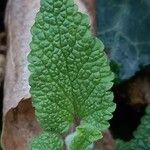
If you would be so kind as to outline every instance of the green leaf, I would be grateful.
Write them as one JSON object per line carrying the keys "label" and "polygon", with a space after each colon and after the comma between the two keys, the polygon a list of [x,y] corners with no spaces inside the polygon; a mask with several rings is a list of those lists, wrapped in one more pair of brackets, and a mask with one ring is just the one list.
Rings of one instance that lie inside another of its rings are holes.
{"label": "green leaf", "polygon": [[62,149],[63,145],[63,141],[58,137],[56,137],[58,136],[54,134],[50,134],[45,132],[43,133],[42,134],[38,136],[34,139],[33,140],[29,148],[31,150],[64,150]]}
{"label": "green leaf", "polygon": [[142,117],[141,123],[137,129],[137,131],[135,131],[134,136],[135,138],[133,142],[134,144],[135,149],[138,150],[146,150],[150,149],[150,140],[149,142],[150,134],[150,105],[148,105],[146,109],[146,113],[143,118]]}
{"label": "green leaf", "polygon": [[70,145],[77,145],[73,148],[78,150],[82,143],[84,146],[83,150],[91,143],[101,138],[101,132],[109,127],[108,120],[112,117],[112,113],[115,109],[115,105],[113,102],[113,94],[109,91],[113,84],[112,81],[114,76],[110,69],[106,54],[104,52],[104,47],[101,41],[100,41],[91,34],[89,20],[87,16],[79,12],[78,11],[72,0],[41,0],[41,7],[39,12],[36,17],[35,23],[32,29],[32,34],[31,51],[29,55],[29,69],[31,73],[29,82],[31,87],[30,93],[31,91],[33,105],[35,108],[37,118],[41,126],[46,132],[53,133],[64,136],[76,118],[80,119],[79,125],[76,129],[76,135]]}
{"label": "green leaf", "polygon": [[120,67],[118,77],[119,75],[120,80],[124,80],[129,78],[133,76],[138,71],[142,68],[148,65],[150,65],[150,1],[148,0],[97,0],[96,2],[97,22],[97,31],[98,35],[104,43],[106,47],[106,49],[110,58],[110,60],[115,61]]}
{"label": "green leaf", "polygon": [[131,147],[131,146],[130,142],[125,142],[121,140],[117,140],[116,142],[116,146],[115,150],[133,150]]}
{"label": "green leaf", "polygon": [[83,126],[79,126],[77,129],[76,133],[72,142],[69,148],[69,150],[78,150],[79,148],[84,150],[88,148],[86,147],[89,146],[92,142],[97,140],[101,138],[102,138],[102,134],[100,134],[100,132],[96,127],[95,129],[92,125],[91,128],[89,125],[85,125]]}

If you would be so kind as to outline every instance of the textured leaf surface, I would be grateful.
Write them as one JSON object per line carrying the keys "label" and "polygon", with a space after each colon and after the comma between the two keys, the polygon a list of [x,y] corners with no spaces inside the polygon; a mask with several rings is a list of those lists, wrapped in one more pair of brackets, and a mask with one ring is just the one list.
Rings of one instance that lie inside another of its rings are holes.
{"label": "textured leaf surface", "polygon": [[[31,73],[30,79],[31,93],[33,100],[33,104],[36,110],[36,115],[43,129],[48,132],[52,132],[61,135],[68,131],[71,124],[77,120],[80,120],[80,124],[77,128],[76,135],[72,142],[74,150],[78,149],[81,145],[84,145],[84,150],[88,145],[88,144],[100,138],[101,131],[109,127],[108,121],[112,116],[112,113],[116,107],[112,101],[113,99],[113,94],[109,90],[112,86],[113,74],[110,70],[106,55],[103,50],[104,48],[103,44],[96,38],[91,35],[89,21],[87,16],[78,12],[73,0],[41,0],[41,6],[40,11],[37,16],[32,31],[33,38],[31,44],[31,51],[29,55],[29,69]],[[84,141],[81,143],[80,140]]]}
{"label": "textured leaf surface", "polygon": [[117,62],[120,67],[119,78],[122,79],[127,79],[135,74],[135,72],[139,70],[140,68],[150,64],[150,27],[149,29],[150,23],[150,1],[148,0],[127,0],[123,1],[115,0],[97,0],[97,5],[96,3],[97,9],[98,31],[98,35],[102,40],[103,41],[110,56],[110,59]]}
{"label": "textured leaf surface", "polygon": [[142,118],[141,123],[138,128],[136,132],[134,134],[134,139],[133,139],[129,142],[124,142],[119,140],[116,145],[117,145],[116,148],[118,150],[149,150],[150,148],[150,139],[149,141],[150,135],[150,104],[148,107],[147,105],[146,112],[146,113],[144,117]]}
{"label": "textured leaf surface", "polygon": [[56,136],[55,134],[50,134],[45,132],[35,138],[32,142],[30,146],[30,149],[33,150],[64,150],[62,149],[63,145],[63,141]]}

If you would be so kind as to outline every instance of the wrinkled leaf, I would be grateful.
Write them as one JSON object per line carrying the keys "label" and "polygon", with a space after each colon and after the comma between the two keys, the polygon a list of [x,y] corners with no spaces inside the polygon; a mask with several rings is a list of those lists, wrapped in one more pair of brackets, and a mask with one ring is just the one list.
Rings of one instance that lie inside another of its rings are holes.
{"label": "wrinkled leaf", "polygon": [[[72,123],[75,123],[77,119],[81,121],[76,126],[75,136],[70,143],[71,150],[78,150],[82,145],[84,150],[91,143],[101,138],[101,132],[109,127],[108,121],[112,116],[115,106],[113,102],[113,96],[112,92],[108,91],[112,86],[113,74],[110,70],[109,64],[105,53],[103,44],[96,38],[92,36],[90,29],[89,21],[87,16],[79,12],[74,4],[73,0],[41,0],[41,6],[40,11],[37,15],[32,31],[31,51],[29,55],[29,69],[31,73],[30,80],[31,90],[30,90],[32,97],[33,105],[36,110],[36,115],[43,129],[50,134],[54,133],[59,136],[67,132]],[[42,146],[40,150],[45,150]],[[51,142],[50,139],[45,140]],[[43,144],[46,142],[43,139]],[[57,143],[54,144],[58,147]],[[62,148],[59,144],[60,148]]]}
{"label": "wrinkled leaf", "polygon": [[31,143],[30,148],[32,150],[64,150],[59,148],[62,147],[63,147],[63,141],[59,139],[60,138],[55,135],[56,134],[51,134],[44,132],[46,133],[43,133],[35,138],[33,142]]}

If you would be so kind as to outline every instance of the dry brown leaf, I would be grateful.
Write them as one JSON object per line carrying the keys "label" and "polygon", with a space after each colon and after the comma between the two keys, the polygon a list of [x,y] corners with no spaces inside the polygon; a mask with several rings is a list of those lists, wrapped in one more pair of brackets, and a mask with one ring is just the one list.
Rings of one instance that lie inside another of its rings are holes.
{"label": "dry brown leaf", "polygon": [[[35,16],[39,8],[40,0],[9,0],[7,6],[6,13],[5,22],[7,33],[7,46],[8,48],[6,62],[6,70],[5,75],[3,109],[3,119],[2,142],[2,146],[4,150],[27,150],[27,142],[34,136],[39,132],[39,127],[37,123],[34,123],[35,121],[34,113],[33,109],[30,105],[25,103],[31,103],[29,99],[30,98],[29,89],[28,78],[29,74],[27,66],[28,64],[27,60],[27,56],[30,50],[29,45],[31,38],[30,29],[34,21]],[[28,112],[24,113],[25,109],[28,109]],[[15,111],[19,109],[19,114]],[[21,122],[26,122],[24,126]],[[32,126],[30,126],[31,121],[33,124]],[[29,134],[25,136],[25,132]],[[33,131],[33,126],[36,129]],[[19,101],[24,100],[23,103]],[[14,119],[17,118],[17,120]]]}
{"label": "dry brown leaf", "polygon": [[[27,150],[27,144],[29,140],[39,133],[40,129],[38,125],[35,120],[33,108],[31,106],[28,81],[29,73],[27,65],[28,65],[27,58],[30,49],[29,44],[31,40],[31,36],[30,29],[34,22],[35,15],[39,9],[40,4],[40,0],[9,0],[7,5],[6,12],[5,23],[7,31],[7,37],[8,49],[6,61],[6,70],[4,90],[3,116],[2,144],[3,150]],[[80,10],[85,10],[84,6],[79,3]]]}
{"label": "dry brown leaf", "polygon": [[131,79],[129,83],[128,81],[127,91],[130,99],[130,104],[133,105],[147,104],[150,103],[150,69],[149,67],[145,69],[140,73],[136,76],[135,77],[132,81]]}
{"label": "dry brown leaf", "polygon": [[29,143],[32,138],[38,133],[42,131],[42,130],[39,126],[37,121],[35,117],[34,109],[32,106],[31,99],[26,99],[28,100],[22,100],[18,105],[16,108],[11,108],[7,113],[5,117],[5,125],[3,129],[4,134],[3,137],[2,141],[3,143],[3,149],[6,150],[22,150],[27,149]]}
{"label": "dry brown leaf", "polygon": [[[29,92],[29,87],[28,80],[29,74],[28,67],[27,56],[30,50],[29,45],[31,40],[31,36],[30,29],[34,22],[35,15],[39,9],[40,0],[9,0],[7,5],[5,21],[7,32],[7,37],[8,49],[6,61],[6,70],[4,90],[3,117],[2,145],[4,150],[27,150],[29,141],[37,134],[41,131],[41,130],[36,120],[33,107],[31,105],[31,100]],[[76,4],[79,6],[79,10],[87,14],[87,11],[84,5],[79,0],[75,0]],[[104,139],[103,145],[107,145],[107,143]]]}

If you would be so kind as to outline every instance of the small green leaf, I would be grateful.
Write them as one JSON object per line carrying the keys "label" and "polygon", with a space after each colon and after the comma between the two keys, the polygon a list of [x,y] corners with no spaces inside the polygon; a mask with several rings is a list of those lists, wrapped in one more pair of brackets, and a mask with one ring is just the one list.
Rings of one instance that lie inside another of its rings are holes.
{"label": "small green leaf", "polygon": [[32,29],[32,34],[31,51],[29,55],[29,69],[31,73],[30,77],[30,81],[32,100],[35,110],[37,118],[41,126],[46,132],[53,133],[59,136],[66,134],[70,127],[74,123],[75,118],[79,118],[79,125],[76,129],[76,135],[71,143],[75,149],[79,149],[82,144],[83,146],[83,150],[90,144],[99,139],[102,131],[109,127],[108,120],[112,117],[112,113],[115,109],[115,105],[113,102],[113,94],[109,91],[113,84],[112,81],[114,76],[110,69],[106,54],[104,52],[104,47],[101,41],[100,41],[91,34],[88,16],[85,15],[79,12],[75,6],[72,0],[41,0],[41,7],[39,12],[36,17],[35,23]]}
{"label": "small green leaf", "polygon": [[95,126],[90,126],[90,124],[88,125],[89,124],[82,126],[80,126],[78,127],[75,135],[73,140],[72,141],[71,146],[70,144],[69,150],[78,150],[79,148],[84,150],[87,149],[87,148],[92,142],[102,138],[102,134],[99,132],[101,131],[96,128],[93,127]]}
{"label": "small green leaf", "polygon": [[38,136],[34,139],[33,140],[29,148],[31,150],[63,150],[62,147],[63,147],[63,143],[62,139],[61,139],[56,135],[51,133],[47,133],[46,132],[42,133],[42,134]]}

